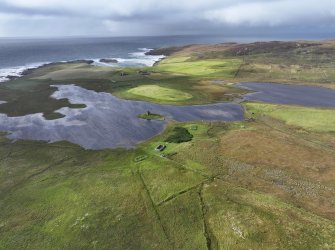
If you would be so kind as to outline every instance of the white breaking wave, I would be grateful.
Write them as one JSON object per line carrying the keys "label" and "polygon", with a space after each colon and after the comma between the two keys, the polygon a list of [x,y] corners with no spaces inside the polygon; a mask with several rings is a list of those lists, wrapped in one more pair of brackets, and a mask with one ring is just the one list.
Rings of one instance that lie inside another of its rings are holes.
{"label": "white breaking wave", "polygon": [[44,65],[45,64],[49,63],[47,62],[36,63],[30,64],[23,66],[10,67],[6,68],[1,68],[0,71],[0,82],[4,82],[9,80],[13,77],[18,77],[22,76],[22,73],[27,70],[37,68]]}
{"label": "white breaking wave", "polygon": [[117,60],[118,63],[106,63],[100,62],[100,59],[93,59],[94,63],[94,65],[99,66],[125,67],[136,66],[145,66],[149,67],[153,66],[156,62],[166,57],[163,55],[147,55],[145,54],[153,49],[141,48],[139,48],[138,52],[129,53],[129,58],[107,58],[109,59],[113,59]]}

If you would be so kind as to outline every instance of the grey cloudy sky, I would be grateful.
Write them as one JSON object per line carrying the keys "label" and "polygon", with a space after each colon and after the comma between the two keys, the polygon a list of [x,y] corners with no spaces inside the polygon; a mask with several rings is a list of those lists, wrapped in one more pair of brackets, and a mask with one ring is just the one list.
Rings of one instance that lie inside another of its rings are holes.
{"label": "grey cloudy sky", "polygon": [[0,37],[23,36],[111,36],[134,35],[160,35],[183,34],[207,34],[254,35],[279,34],[305,34],[335,36],[335,0],[0,0]]}

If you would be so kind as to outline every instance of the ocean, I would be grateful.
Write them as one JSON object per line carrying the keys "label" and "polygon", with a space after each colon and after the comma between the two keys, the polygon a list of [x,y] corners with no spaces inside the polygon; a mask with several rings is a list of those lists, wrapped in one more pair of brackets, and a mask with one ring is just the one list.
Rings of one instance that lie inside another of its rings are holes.
{"label": "ocean", "polygon": [[28,68],[35,68],[47,63],[69,61],[85,59],[94,61],[99,65],[99,59],[113,58],[118,60],[120,66],[151,65],[161,57],[157,56],[145,56],[145,52],[149,49],[163,47],[174,46],[178,46],[190,44],[201,44],[205,43],[210,44],[226,42],[249,42],[258,40],[251,38],[226,38],[222,36],[205,36],[171,36],[149,37],[121,37],[99,38],[55,38],[51,39],[11,38],[0,38],[0,82],[8,80],[7,76],[20,76],[21,73]]}

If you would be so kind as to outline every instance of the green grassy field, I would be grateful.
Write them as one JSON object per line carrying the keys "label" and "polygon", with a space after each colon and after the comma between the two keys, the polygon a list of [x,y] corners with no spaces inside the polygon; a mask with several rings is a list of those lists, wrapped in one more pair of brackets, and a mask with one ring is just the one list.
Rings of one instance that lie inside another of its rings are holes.
{"label": "green grassy field", "polygon": [[[50,143],[35,141],[9,141],[4,133],[0,133],[0,250],[35,249],[247,249],[335,249],[335,133],[334,110],[258,103],[244,102],[247,120],[239,122],[200,122],[178,123],[170,120],[163,133],[131,149],[87,150],[67,142]],[[178,51],[152,68],[145,68],[150,74],[144,76],[138,73],[139,68],[98,68],[84,63],[51,65],[37,69],[33,73],[0,85],[0,100],[8,102],[0,105],[0,112],[15,116],[42,112],[46,118],[57,119],[56,110],[62,107],[80,108],[82,105],[72,105],[66,100],[56,100],[49,97],[56,90],[50,85],[72,83],[90,90],[106,92],[125,98],[177,105],[212,103],[232,100],[246,91],[234,88],[231,83],[247,80],[283,80],[292,84],[305,79],[307,84],[333,86],[333,43],[299,45],[289,42],[242,45],[226,44],[214,46],[194,45]],[[167,145],[163,153],[154,150],[160,144]],[[188,140],[168,140],[177,136]]]}
{"label": "green grassy field", "polygon": [[177,58],[167,59],[158,64],[155,68],[162,71],[171,72],[177,74],[182,74],[194,76],[213,77],[224,77],[233,78],[237,72],[242,62],[241,60],[237,59],[215,60],[192,60],[189,58],[179,57],[181,58]]}
{"label": "green grassy field", "polygon": [[[258,132],[258,124],[235,123],[230,125],[221,123],[194,123],[192,124],[171,124],[165,133],[141,145],[135,150],[118,150],[88,151],[67,143],[46,144],[39,142],[17,142],[9,145],[7,140],[3,139],[0,148],[2,158],[1,165],[2,188],[1,186],[0,245],[2,249],[60,249],[109,249],[112,243],[114,249],[191,249],[206,249],[209,243],[212,249],[275,248],[334,248],[335,224],[327,210],[331,212],[331,199],[326,195],[334,195],[333,191],[327,191],[335,185],[328,182],[314,180],[304,172],[300,175],[293,173],[280,162],[275,166],[265,164],[261,169],[258,164],[241,158],[231,156],[234,146],[228,142],[231,135]],[[164,158],[154,148],[165,141],[173,132],[175,126],[184,126],[194,135],[193,141],[183,143],[168,143]],[[290,147],[299,147],[295,151],[289,148],[285,152],[285,158],[294,157],[309,150],[293,139]],[[315,157],[323,151],[321,162],[333,154],[314,148]],[[276,184],[280,180],[285,186],[292,187],[283,190]],[[293,182],[293,176],[296,183],[308,183],[307,190]],[[269,135],[274,145],[282,139]],[[258,151],[256,146],[248,149],[250,155]],[[290,196],[291,188],[300,195]],[[136,157],[147,155],[139,162],[135,161]],[[314,207],[308,207],[311,200],[316,203]],[[300,162],[302,170],[309,167]],[[281,172],[274,170],[280,166]],[[313,193],[318,195],[317,202]],[[241,143],[235,138],[235,144]],[[259,160],[265,159],[259,154]],[[272,163],[277,164],[274,158]]]}
{"label": "green grassy field", "polygon": [[286,124],[301,127],[307,130],[319,132],[335,132],[335,109],[323,109],[309,108],[280,105],[268,104],[250,103],[246,105],[250,112],[257,114],[265,114],[277,119],[284,121]]}
{"label": "green grassy field", "polygon": [[153,99],[156,99],[166,101],[171,101],[176,102],[186,100],[192,98],[192,95],[189,94],[184,92],[169,88],[166,88],[155,85],[141,85],[141,86],[134,88],[128,90],[128,93],[138,96],[141,96]]}

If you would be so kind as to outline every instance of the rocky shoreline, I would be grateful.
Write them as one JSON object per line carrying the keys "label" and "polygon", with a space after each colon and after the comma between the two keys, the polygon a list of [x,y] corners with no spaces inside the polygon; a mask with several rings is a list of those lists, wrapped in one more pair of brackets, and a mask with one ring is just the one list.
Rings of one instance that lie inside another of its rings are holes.
{"label": "rocky shoreline", "polygon": [[169,56],[184,49],[192,46],[193,45],[188,45],[186,46],[179,46],[169,47],[159,48],[155,48],[145,53],[145,55],[157,56],[160,55]]}
{"label": "rocky shoreline", "polygon": [[100,59],[99,62],[104,63],[118,63],[118,60],[114,59],[110,59],[106,58],[107,59]]}
{"label": "rocky shoreline", "polygon": [[18,79],[19,78],[30,74],[34,72],[34,71],[43,67],[51,66],[55,65],[68,64],[75,64],[79,63],[92,64],[95,62],[92,60],[79,59],[79,60],[68,61],[64,62],[56,62],[41,64],[40,66],[29,68],[26,69],[21,72],[20,75],[8,75],[4,77],[8,80],[6,81]]}

